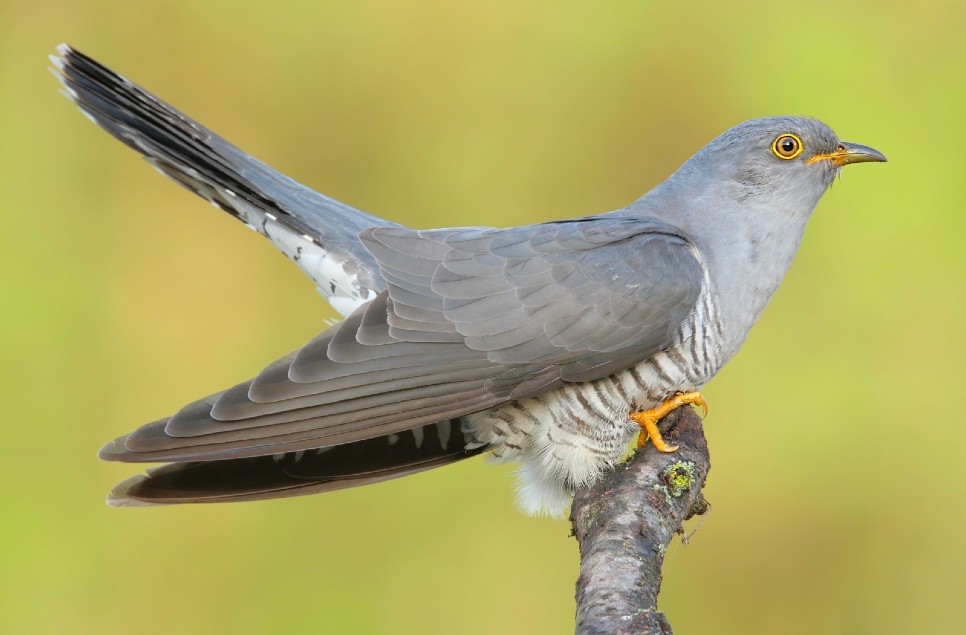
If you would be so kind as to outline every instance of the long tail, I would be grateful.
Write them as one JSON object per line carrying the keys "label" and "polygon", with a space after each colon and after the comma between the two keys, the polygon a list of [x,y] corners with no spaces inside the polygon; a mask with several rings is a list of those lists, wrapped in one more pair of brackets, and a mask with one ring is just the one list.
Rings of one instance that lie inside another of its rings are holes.
{"label": "long tail", "polygon": [[485,448],[465,450],[466,443],[458,420],[448,420],[400,433],[322,449],[240,459],[178,463],[161,466],[120,483],[109,494],[108,503],[114,506],[128,506],[249,501],[318,493],[380,482],[449,464],[481,453]]}
{"label": "long tail", "polygon": [[302,185],[252,157],[140,87],[64,43],[50,59],[68,97],[99,126],[142,155],[159,171],[267,237],[314,280],[320,291],[344,316],[385,288],[374,259],[358,240],[359,231],[370,227],[396,225],[343,204]]}

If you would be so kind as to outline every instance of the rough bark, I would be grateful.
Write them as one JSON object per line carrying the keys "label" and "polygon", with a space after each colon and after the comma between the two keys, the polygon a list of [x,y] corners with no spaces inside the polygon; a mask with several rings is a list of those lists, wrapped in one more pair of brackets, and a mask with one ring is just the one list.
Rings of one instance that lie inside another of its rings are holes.
{"label": "rough bark", "polygon": [[576,494],[571,513],[573,533],[579,542],[581,565],[576,591],[577,604],[576,631],[578,635],[664,633],[672,632],[666,617],[656,607],[662,579],[661,569],[666,549],[677,532],[683,535],[682,522],[708,510],[708,505],[701,492],[710,467],[710,459],[700,417],[691,407],[682,407],[668,415],[660,424],[665,440],[680,447],[673,453],[660,453],[649,444],[591,488]]}

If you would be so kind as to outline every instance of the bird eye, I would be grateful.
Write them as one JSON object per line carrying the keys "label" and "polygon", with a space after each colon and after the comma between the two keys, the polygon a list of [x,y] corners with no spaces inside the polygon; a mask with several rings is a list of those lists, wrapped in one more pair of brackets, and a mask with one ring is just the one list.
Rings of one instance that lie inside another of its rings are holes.
{"label": "bird eye", "polygon": [[790,133],[779,135],[772,144],[772,152],[778,157],[784,160],[790,160],[795,158],[801,154],[804,148],[804,145],[799,137]]}

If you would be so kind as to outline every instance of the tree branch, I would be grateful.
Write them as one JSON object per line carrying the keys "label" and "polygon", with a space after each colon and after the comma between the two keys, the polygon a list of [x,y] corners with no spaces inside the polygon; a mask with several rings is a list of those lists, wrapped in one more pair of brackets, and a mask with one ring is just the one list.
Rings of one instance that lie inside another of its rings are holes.
{"label": "tree branch", "polygon": [[578,635],[614,634],[671,633],[671,628],[663,613],[657,611],[657,598],[662,580],[661,569],[666,549],[676,532],[683,534],[682,523],[692,516],[705,513],[709,507],[701,492],[710,467],[710,459],[700,417],[691,407],[682,407],[669,414],[660,424],[665,440],[680,445],[675,453],[660,453],[650,444],[589,489],[576,493],[571,512],[573,534],[579,542],[582,565],[576,588],[577,605],[576,622]]}

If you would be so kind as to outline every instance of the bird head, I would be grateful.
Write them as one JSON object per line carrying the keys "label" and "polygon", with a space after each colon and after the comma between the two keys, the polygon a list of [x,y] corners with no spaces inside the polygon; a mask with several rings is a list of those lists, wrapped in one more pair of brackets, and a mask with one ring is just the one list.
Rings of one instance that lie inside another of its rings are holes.
{"label": "bird head", "polygon": [[[817,203],[844,166],[853,163],[886,161],[885,156],[872,148],[840,140],[831,128],[817,120],[804,117],[782,116],[745,121],[724,132],[701,149],[664,182],[627,209],[631,215],[644,215],[664,221],[678,228],[701,249],[707,262],[720,261],[720,269],[734,269],[728,275],[740,276],[750,275],[749,270],[769,260],[778,277],[772,282],[776,285],[798,247],[806,225]],[[735,267],[736,254],[743,254],[745,266]]]}
{"label": "bird head", "polygon": [[743,201],[753,197],[771,200],[785,207],[810,211],[844,166],[853,163],[887,161],[884,155],[869,147],[840,140],[829,126],[812,118],[784,116],[756,119],[736,125],[712,141],[682,167],[688,179],[699,178],[703,183],[718,184],[727,189],[734,198]]}

